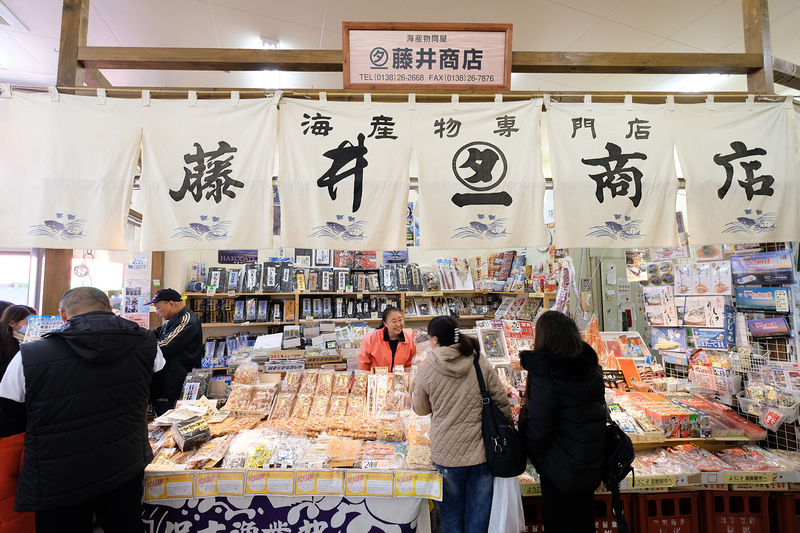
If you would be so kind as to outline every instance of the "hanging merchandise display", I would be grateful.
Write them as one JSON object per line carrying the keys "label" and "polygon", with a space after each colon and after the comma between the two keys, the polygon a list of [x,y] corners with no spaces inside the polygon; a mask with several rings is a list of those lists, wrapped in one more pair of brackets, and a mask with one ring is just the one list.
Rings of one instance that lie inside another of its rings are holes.
{"label": "hanging merchandise display", "polygon": [[278,185],[281,202],[281,246],[329,249],[367,250],[404,248],[406,239],[406,213],[408,206],[408,181],[412,142],[411,115],[407,104],[371,103],[368,99],[362,104],[323,101],[313,102],[286,100],[280,106],[280,175]]}
{"label": "hanging merchandise display", "polygon": [[131,196],[131,186],[138,160],[143,108],[137,100],[106,99],[104,91],[97,98],[60,94],[53,87],[49,93],[31,94],[7,90],[2,97],[2,126],[0,130],[0,176],[14,183],[6,203],[2,246],[16,248],[42,248],[122,250],[126,249],[125,230]]}
{"label": "hanging merchandise display", "polygon": [[603,247],[616,248],[647,247],[674,247],[679,246],[675,220],[675,202],[678,184],[673,155],[674,139],[667,105],[623,104],[592,104],[587,96],[587,102],[582,104],[550,103],[547,114],[554,187],[553,191],[557,247]]}
{"label": "hanging merchandise display", "polygon": [[152,100],[145,108],[145,119],[142,137],[142,168],[141,181],[143,220],[141,246],[143,250],[225,249],[272,248],[272,182],[277,132],[277,104],[280,97],[277,93],[272,99],[232,100]]}
{"label": "hanging merchandise display", "polygon": [[414,150],[419,172],[419,215],[421,230],[421,247],[426,250],[492,248],[523,246],[540,246],[548,243],[542,215],[545,185],[541,162],[540,135],[541,98],[530,101],[488,104],[480,103],[460,103],[419,105],[414,112]]}
{"label": "hanging merchandise display", "polygon": [[711,99],[706,104],[676,105],[676,148],[686,183],[688,226],[692,242],[698,245],[707,245],[719,242],[734,244],[789,241],[797,239],[800,219],[796,206],[800,200],[800,186],[797,179],[796,136],[791,99],[787,103],[715,103]]}

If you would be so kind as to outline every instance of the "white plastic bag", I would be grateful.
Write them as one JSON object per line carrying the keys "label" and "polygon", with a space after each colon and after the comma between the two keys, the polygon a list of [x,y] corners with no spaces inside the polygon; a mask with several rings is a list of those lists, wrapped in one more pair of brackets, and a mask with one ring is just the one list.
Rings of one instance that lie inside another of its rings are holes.
{"label": "white plastic bag", "polygon": [[492,505],[488,533],[518,533],[524,528],[525,522],[522,504],[520,486],[517,477],[505,478],[494,477]]}

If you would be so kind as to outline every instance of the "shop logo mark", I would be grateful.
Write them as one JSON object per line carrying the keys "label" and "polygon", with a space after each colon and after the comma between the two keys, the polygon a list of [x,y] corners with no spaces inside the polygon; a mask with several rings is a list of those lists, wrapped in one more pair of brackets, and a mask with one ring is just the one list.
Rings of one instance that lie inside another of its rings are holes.
{"label": "shop logo mark", "polygon": [[481,214],[477,215],[478,220],[471,221],[468,226],[459,227],[454,229],[454,237],[462,239],[468,238],[489,239],[494,239],[503,237],[507,237],[511,234],[506,231],[505,225],[508,218],[497,218],[493,215],[489,215]]}
{"label": "shop logo mark", "polygon": [[348,224],[344,225],[344,215],[336,215],[337,221],[329,221],[324,225],[314,227],[312,232],[308,237],[328,237],[337,240],[342,239],[346,241],[361,240],[365,239],[364,230],[367,225],[367,221],[358,221],[352,216],[347,217]]}
{"label": "shop logo mark", "polygon": [[775,212],[763,213],[762,210],[756,210],[756,217],[753,219],[752,209],[747,209],[743,211],[746,216],[737,217],[736,220],[726,223],[723,233],[746,233],[750,234],[770,232],[776,229],[774,222],[776,213]]}
{"label": "shop logo mark", "polygon": [[45,220],[43,224],[29,226],[28,236],[42,236],[54,239],[73,239],[87,237],[83,232],[86,219],[79,219],[73,214],[56,213],[56,220]]}
{"label": "shop logo mark", "polygon": [[188,226],[175,228],[171,238],[181,238],[179,239],[189,238],[200,241],[204,239],[208,241],[229,240],[228,229],[232,221],[221,221],[219,217],[212,216],[211,225],[208,224],[209,215],[200,215],[201,222],[192,222]]}
{"label": "shop logo mark", "polygon": [[615,240],[620,239],[626,240],[637,239],[643,237],[639,228],[643,220],[632,220],[630,216],[619,214],[614,214],[614,220],[610,221],[606,221],[604,225],[598,226],[592,226],[590,232],[586,236],[611,238]]}

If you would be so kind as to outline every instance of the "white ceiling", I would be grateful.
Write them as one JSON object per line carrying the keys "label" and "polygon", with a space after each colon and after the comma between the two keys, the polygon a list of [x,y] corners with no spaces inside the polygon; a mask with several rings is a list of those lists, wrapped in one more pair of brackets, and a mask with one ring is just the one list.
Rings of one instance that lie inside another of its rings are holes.
{"label": "white ceiling", "polygon": [[[123,46],[260,48],[262,38],[280,41],[282,49],[341,49],[341,21],[454,22],[513,22],[513,49],[531,51],[683,52],[744,52],[741,0],[473,0],[92,0],[89,18],[88,45]],[[0,0],[28,30],[3,27],[0,31],[0,82],[24,85],[55,85],[56,78],[62,2],[58,0]],[[744,76],[697,75],[517,74],[512,75],[512,90],[549,91],[746,91]],[[342,73],[305,73],[150,71],[106,70],[102,72],[114,86],[183,86],[341,89]],[[800,0],[769,0],[773,55],[800,65],[800,39],[796,36],[800,23]],[[800,94],[777,84],[776,93]]]}

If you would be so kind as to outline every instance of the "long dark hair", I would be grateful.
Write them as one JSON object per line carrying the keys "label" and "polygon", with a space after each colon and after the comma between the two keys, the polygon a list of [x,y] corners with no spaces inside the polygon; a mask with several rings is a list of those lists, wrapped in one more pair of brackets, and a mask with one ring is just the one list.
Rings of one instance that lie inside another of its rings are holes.
{"label": "long dark hair", "polygon": [[388,317],[391,312],[399,312],[402,317],[402,313],[399,308],[392,306],[387,306],[383,311],[381,315],[381,325],[376,329],[381,329],[386,327],[386,321]]}
{"label": "long dark hair", "polygon": [[480,350],[479,344],[476,339],[460,333],[458,323],[455,318],[448,316],[437,316],[430,321],[427,327],[428,336],[436,336],[440,346],[454,346],[462,356],[471,356]]}
{"label": "long dark hair", "polygon": [[535,326],[534,351],[547,352],[566,357],[576,356],[581,352],[583,343],[577,326],[573,319],[558,311],[545,311],[538,319]]}
{"label": "long dark hair", "polygon": [[19,350],[19,342],[14,336],[14,330],[13,325],[32,315],[36,315],[36,310],[30,307],[23,305],[13,305],[5,309],[0,317],[0,363],[7,365]]}

